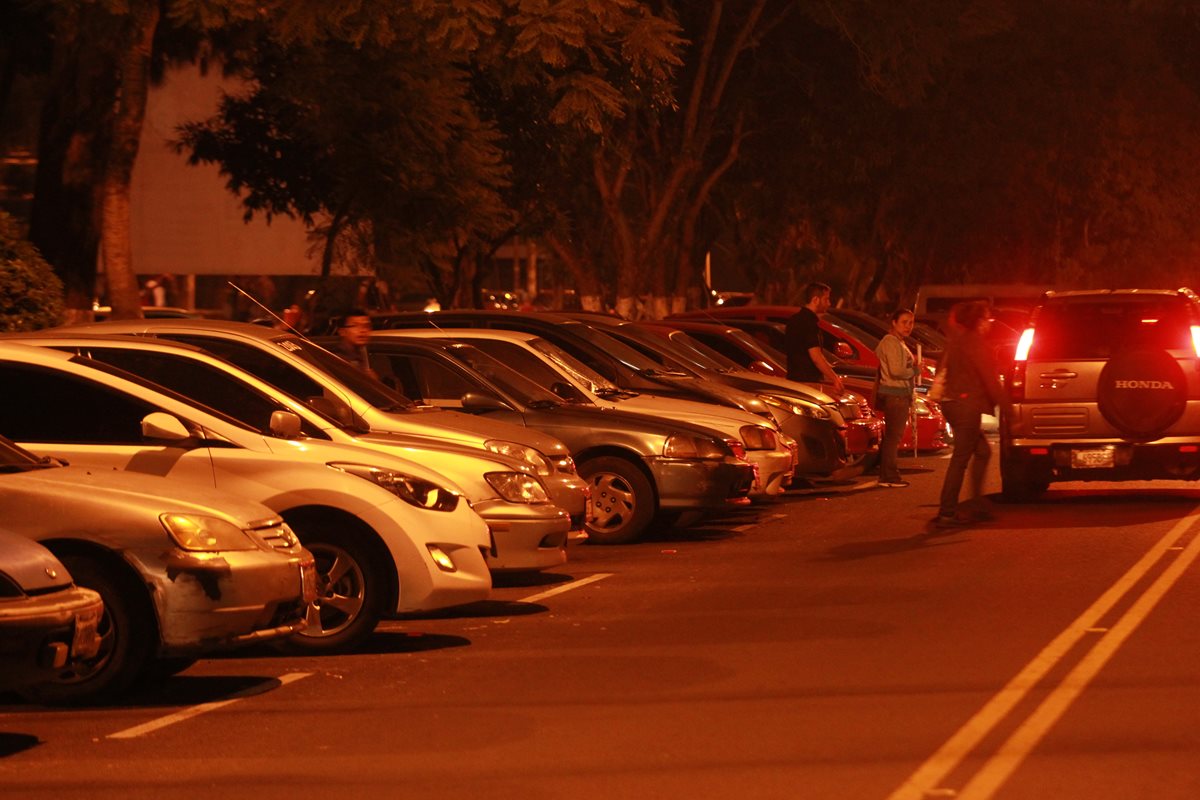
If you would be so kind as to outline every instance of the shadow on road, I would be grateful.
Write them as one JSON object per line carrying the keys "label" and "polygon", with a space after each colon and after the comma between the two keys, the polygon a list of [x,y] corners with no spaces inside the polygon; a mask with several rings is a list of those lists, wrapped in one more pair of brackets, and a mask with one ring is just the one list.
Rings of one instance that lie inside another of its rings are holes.
{"label": "shadow on road", "polygon": [[0,731],[0,758],[18,754],[34,747],[41,743],[40,739],[33,735]]}
{"label": "shadow on road", "polygon": [[538,572],[530,573],[525,572],[509,573],[499,572],[492,575],[493,587],[498,588],[511,588],[551,586],[572,581],[573,576],[555,573]]}
{"label": "shadow on road", "polygon": [[394,619],[403,620],[414,620],[476,618],[526,616],[548,612],[548,608],[542,604],[514,601],[487,600],[474,603],[434,611],[397,615]]}
{"label": "shadow on road", "polygon": [[951,538],[958,534],[968,532],[969,527],[944,531],[925,531],[908,537],[878,540],[872,540],[846,543],[829,549],[824,557],[816,560],[839,561],[856,560],[948,545],[964,543],[965,540]]}

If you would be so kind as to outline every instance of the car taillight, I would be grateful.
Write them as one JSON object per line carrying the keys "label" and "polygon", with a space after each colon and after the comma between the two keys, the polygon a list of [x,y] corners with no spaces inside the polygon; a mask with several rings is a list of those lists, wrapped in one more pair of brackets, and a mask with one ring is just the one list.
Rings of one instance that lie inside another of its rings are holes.
{"label": "car taillight", "polygon": [[1193,347],[1197,357],[1200,357],[1200,325],[1192,325],[1190,328]]}
{"label": "car taillight", "polygon": [[1034,328],[1027,328],[1022,332],[1015,349],[1014,360],[1008,383],[1009,396],[1013,402],[1019,402],[1024,400],[1024,389],[1026,367],[1034,336]]}

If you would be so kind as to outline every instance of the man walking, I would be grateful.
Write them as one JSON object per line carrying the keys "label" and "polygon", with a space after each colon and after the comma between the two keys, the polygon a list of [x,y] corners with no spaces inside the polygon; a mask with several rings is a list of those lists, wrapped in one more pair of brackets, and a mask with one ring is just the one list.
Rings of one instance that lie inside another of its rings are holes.
{"label": "man walking", "polygon": [[832,369],[822,351],[819,317],[831,307],[831,288],[823,283],[813,282],[804,288],[804,306],[786,322],[785,337],[788,362],[788,379],[801,382],[827,384],[831,389],[830,394],[837,398],[844,393],[843,381]]}

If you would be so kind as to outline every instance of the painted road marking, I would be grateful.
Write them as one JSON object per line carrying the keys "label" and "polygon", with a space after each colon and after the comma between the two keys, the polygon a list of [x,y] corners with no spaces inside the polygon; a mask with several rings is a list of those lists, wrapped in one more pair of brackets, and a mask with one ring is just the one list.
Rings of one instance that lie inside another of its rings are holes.
{"label": "painted road marking", "polygon": [[[129,739],[142,736],[168,726],[229,705],[262,692],[263,684],[259,684],[235,693],[225,700],[200,704],[140,725],[108,735],[108,739]],[[277,679],[282,686],[312,675],[314,673],[302,672],[292,672],[283,674]]]}
{"label": "painted road marking", "polygon": [[583,586],[612,576],[614,573],[598,573],[591,576],[548,590],[522,598],[517,602],[534,602],[569,591]]}
{"label": "painted road marking", "polygon": [[[1133,586],[1147,574],[1194,524],[1200,517],[1199,507],[1178,522],[1129,570],[1015,676],[925,762],[890,796],[888,800],[919,800],[944,787],[938,786],[1081,639],[1089,635],[1094,636],[1099,622]],[[1114,652],[1195,557],[1200,541],[1197,535],[1183,554],[1147,589],[1111,632],[1101,636],[1093,649],[1052,694],[1055,706],[1044,713],[1041,706],[1001,749],[1009,760],[1014,756],[1008,745],[1032,747],[1045,731],[1042,727],[1055,721],[1083,687],[1079,686],[1069,697],[1057,693],[1061,690],[1073,691],[1072,682],[1089,673],[1092,664],[1098,669],[1112,654],[1108,647]],[[983,769],[994,779],[1002,768],[999,762],[993,768],[990,761]],[[1004,762],[1015,768],[1019,760]],[[1023,734],[1024,725],[1034,725]],[[1048,697],[1042,707],[1052,702]]]}

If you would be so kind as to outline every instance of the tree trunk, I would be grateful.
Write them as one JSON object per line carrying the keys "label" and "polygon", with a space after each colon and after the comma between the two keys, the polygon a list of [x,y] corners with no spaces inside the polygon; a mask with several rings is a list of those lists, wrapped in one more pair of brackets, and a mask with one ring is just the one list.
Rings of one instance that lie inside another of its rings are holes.
{"label": "tree trunk", "polygon": [[112,143],[105,171],[101,217],[104,263],[113,319],[142,318],[137,279],[133,265],[130,218],[132,175],[139,147],[150,83],[150,67],[154,35],[160,16],[159,2],[151,1],[135,7],[129,15],[129,37],[119,62],[119,92],[114,112]]}
{"label": "tree trunk", "polygon": [[88,4],[76,12],[62,15],[54,32],[55,47],[39,129],[37,167],[29,237],[64,282],[67,308],[75,319],[90,313],[97,294],[96,272],[100,242],[101,179],[110,142],[110,119],[116,91],[116,68],[107,45],[113,18]]}

